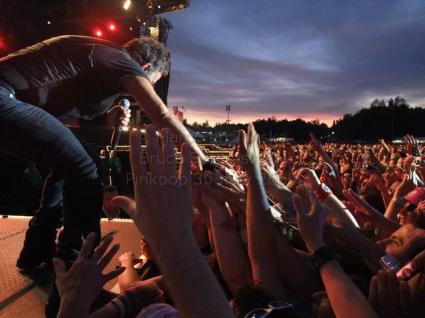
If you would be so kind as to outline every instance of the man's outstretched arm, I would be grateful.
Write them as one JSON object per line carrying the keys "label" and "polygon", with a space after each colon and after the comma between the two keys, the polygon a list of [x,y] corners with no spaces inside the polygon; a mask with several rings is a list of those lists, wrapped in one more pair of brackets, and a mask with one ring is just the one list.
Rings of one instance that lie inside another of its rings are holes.
{"label": "man's outstretched arm", "polygon": [[168,128],[177,136],[177,143],[187,142],[193,150],[193,151],[199,155],[203,163],[207,161],[207,158],[189,132],[184,126],[168,109],[157,94],[148,79],[138,76],[130,76],[122,80],[122,84],[125,90],[135,99],[139,106],[149,117],[158,128]]}

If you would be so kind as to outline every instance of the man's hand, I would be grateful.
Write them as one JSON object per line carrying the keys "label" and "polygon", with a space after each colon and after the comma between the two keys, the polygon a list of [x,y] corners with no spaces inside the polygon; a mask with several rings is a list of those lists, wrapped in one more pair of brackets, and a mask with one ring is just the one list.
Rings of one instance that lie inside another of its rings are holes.
{"label": "man's hand", "polygon": [[125,108],[121,106],[114,106],[107,112],[106,123],[108,127],[113,128],[117,126],[117,125],[127,127],[130,121],[131,116],[131,112],[130,108]]}

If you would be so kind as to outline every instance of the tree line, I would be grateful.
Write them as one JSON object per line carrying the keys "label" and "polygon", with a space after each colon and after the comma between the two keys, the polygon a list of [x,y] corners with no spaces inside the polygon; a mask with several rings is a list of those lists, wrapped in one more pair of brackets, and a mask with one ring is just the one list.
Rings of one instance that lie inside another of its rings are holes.
{"label": "tree line", "polygon": [[[425,137],[425,108],[412,106],[403,98],[398,96],[387,101],[376,99],[369,106],[360,110],[353,114],[345,114],[342,118],[335,121],[331,127],[317,120],[311,121],[305,121],[301,119],[291,120],[284,119],[279,121],[275,118],[259,119],[254,122],[257,131],[263,138],[286,137],[294,138],[297,142],[306,142],[310,132],[319,138],[331,141],[355,141],[372,142],[382,138],[389,140],[393,140],[401,137],[407,134],[411,134],[417,137]],[[246,124],[234,123],[219,123],[212,127],[206,122],[202,124],[194,123],[191,127],[197,131],[226,132],[230,134],[235,133],[238,129],[246,128]]]}

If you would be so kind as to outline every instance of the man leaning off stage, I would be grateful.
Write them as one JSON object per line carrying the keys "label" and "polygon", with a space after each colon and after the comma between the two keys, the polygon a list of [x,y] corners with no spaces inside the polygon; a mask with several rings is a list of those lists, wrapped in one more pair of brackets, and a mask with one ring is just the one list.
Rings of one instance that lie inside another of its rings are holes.
{"label": "man leaning off stage", "polygon": [[85,143],[75,137],[63,122],[72,118],[90,119],[107,111],[122,92],[131,94],[142,109],[151,119],[157,127],[168,127],[183,141],[189,142],[193,149],[205,162],[205,156],[183,125],[171,115],[154,90],[153,84],[170,70],[169,54],[163,45],[149,38],[136,38],[122,47],[104,40],[81,36],[65,35],[46,40],[0,59],[0,150],[35,163],[52,168],[46,182],[39,209],[30,222],[23,249],[16,265],[22,269],[31,269],[52,258],[55,252],[57,217],[63,207],[64,219],[64,230],[59,237],[57,253],[65,258],[69,251],[81,249],[81,239],[91,232],[100,233],[100,217],[102,209],[102,173],[97,156]]}

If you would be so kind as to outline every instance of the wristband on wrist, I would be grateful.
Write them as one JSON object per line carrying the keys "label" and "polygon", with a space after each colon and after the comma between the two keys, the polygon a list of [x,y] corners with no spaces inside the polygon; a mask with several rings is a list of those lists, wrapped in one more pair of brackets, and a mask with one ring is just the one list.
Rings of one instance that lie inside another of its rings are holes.
{"label": "wristband on wrist", "polygon": [[319,201],[323,203],[332,193],[332,192],[328,186],[324,183],[322,182],[318,188],[315,192],[315,196],[317,197]]}
{"label": "wristband on wrist", "polygon": [[313,265],[317,271],[320,271],[320,269],[324,264],[328,262],[336,259],[334,252],[326,247],[327,246],[322,246],[313,253],[310,257],[311,261],[312,261]]}

